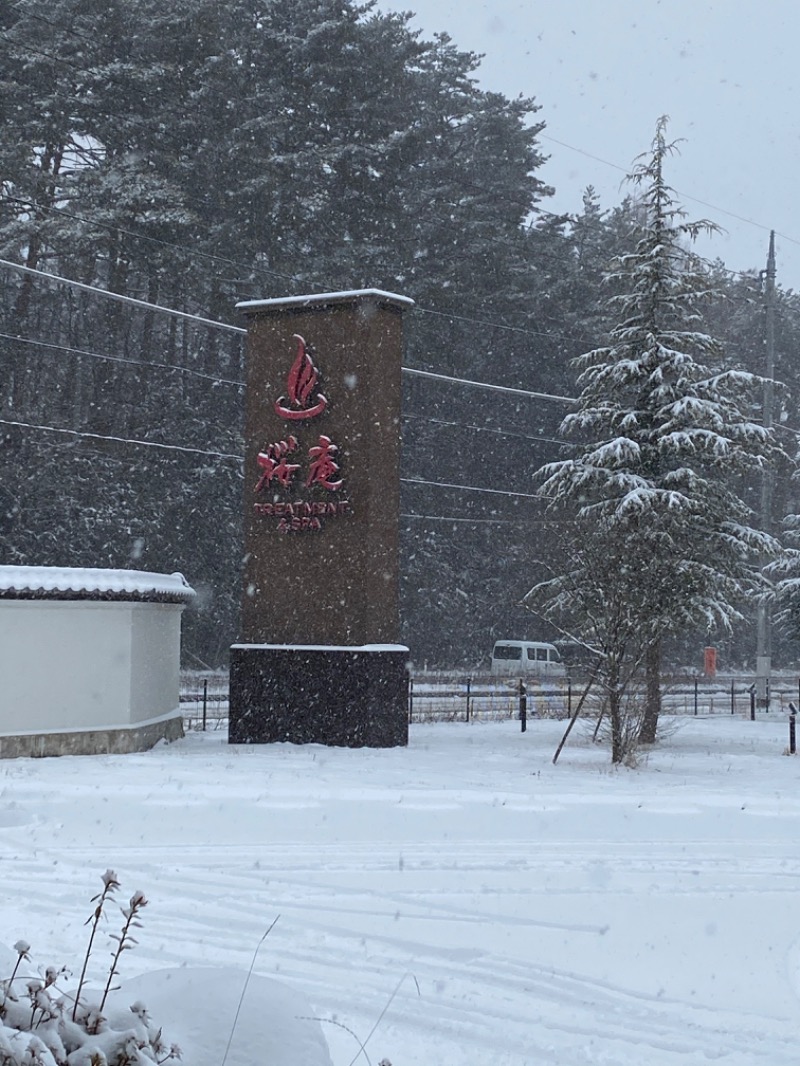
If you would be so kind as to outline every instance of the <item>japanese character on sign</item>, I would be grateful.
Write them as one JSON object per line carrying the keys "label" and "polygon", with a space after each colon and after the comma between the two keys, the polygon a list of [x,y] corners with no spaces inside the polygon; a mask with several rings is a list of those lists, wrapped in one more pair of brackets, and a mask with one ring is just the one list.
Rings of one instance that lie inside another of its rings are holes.
{"label": "japanese character on sign", "polygon": [[342,480],[333,481],[330,479],[338,473],[339,467],[333,457],[338,451],[338,447],[332,443],[330,438],[320,434],[318,444],[309,449],[309,456],[312,460],[306,482],[306,488],[316,484],[326,489],[334,491],[339,489],[342,484]]}
{"label": "japanese character on sign", "polygon": [[259,492],[266,486],[275,481],[288,488],[295,473],[301,465],[287,462],[286,456],[297,449],[298,442],[296,437],[290,436],[287,441],[282,441],[269,445],[265,451],[258,453],[257,460],[258,465],[263,471],[255,487],[255,492]]}
{"label": "japanese character on sign", "polygon": [[[318,531],[322,529],[322,518],[340,517],[353,514],[350,501],[342,498],[341,490],[344,483],[337,460],[341,449],[330,437],[311,430],[313,444],[307,448],[301,425],[296,436],[292,435],[263,447],[257,454],[259,473],[254,494],[264,493],[253,505],[256,514],[276,517],[280,532]],[[317,391],[319,373],[311,357],[314,350],[300,334],[293,334],[297,344],[297,353],[286,380],[286,394],[273,401],[274,412],[281,418],[298,424],[308,421],[328,410],[328,401],[322,392]],[[336,503],[323,499],[320,492],[338,493]],[[303,499],[302,487],[312,491],[312,499]],[[302,452],[308,456],[304,463]]]}

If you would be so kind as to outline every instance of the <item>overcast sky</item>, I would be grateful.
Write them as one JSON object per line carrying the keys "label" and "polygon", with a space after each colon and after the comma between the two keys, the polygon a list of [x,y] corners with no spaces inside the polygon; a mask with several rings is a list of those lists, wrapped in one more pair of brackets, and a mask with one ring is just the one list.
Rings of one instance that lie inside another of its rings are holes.
{"label": "overcast sky", "polygon": [[541,107],[538,117],[547,123],[541,145],[551,157],[539,175],[556,189],[556,195],[544,206],[559,211],[578,211],[583,189],[592,183],[606,208],[616,205],[626,192],[620,183],[635,157],[649,148],[659,115],[670,116],[669,139],[682,139],[680,154],[669,162],[666,178],[680,194],[690,219],[709,217],[727,231],[699,247],[703,255],[721,258],[730,269],[765,268],[770,228],[776,230],[778,283],[800,291],[800,222],[797,218],[798,159],[800,155],[800,0],[430,0],[379,0],[380,9],[415,10],[414,24],[428,36],[444,30],[460,48],[485,54],[478,77],[482,86],[510,96],[534,96]]}

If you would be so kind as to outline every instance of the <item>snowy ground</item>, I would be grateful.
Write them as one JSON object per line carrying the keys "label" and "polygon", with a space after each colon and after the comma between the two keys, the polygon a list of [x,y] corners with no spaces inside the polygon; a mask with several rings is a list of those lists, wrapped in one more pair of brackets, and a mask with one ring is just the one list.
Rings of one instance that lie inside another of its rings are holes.
{"label": "snowy ground", "polygon": [[[728,717],[678,719],[659,748],[637,769],[611,770],[607,751],[578,734],[554,767],[550,761],[564,723],[534,720],[523,735],[517,723],[415,725],[408,749],[355,751],[308,746],[229,747],[222,732],[198,733],[143,755],[10,761],[0,764],[0,941],[29,940],[37,961],[73,962],[83,954],[90,896],[110,865],[130,892],[140,887],[149,898],[138,948],[125,957],[124,974],[134,976],[173,965],[249,968],[257,944],[276,916],[277,923],[259,951],[254,972],[302,992],[321,1019],[335,1066],[389,1059],[394,1066],[691,1066],[717,1059],[731,1066],[796,1066],[800,1057],[800,758],[783,757],[789,730],[784,716],[755,721]],[[171,1021],[148,1003],[169,1041]]]}

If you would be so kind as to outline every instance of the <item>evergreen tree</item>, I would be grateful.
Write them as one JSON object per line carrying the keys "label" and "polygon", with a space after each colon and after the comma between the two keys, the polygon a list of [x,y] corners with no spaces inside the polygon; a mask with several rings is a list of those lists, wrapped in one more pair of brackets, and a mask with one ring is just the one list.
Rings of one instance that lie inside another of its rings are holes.
{"label": "evergreen tree", "polygon": [[[540,179],[537,106],[484,91],[476,84],[477,56],[457,49],[444,35],[427,41],[409,28],[409,17],[346,0],[182,0],[179,5],[88,0],[19,0],[0,15],[3,31],[0,151],[0,248],[4,257],[137,298],[237,324],[236,300],[367,285],[399,291],[440,313],[409,317],[408,364],[533,387],[544,385],[549,363],[532,350],[527,328],[546,345],[554,325],[535,321],[554,275],[542,266],[558,225],[529,227],[530,212],[549,191]],[[0,402],[8,420],[115,437],[130,437],[229,454],[240,452],[242,344],[235,338],[9,273],[0,300]],[[117,567],[138,558],[149,566],[184,570],[191,581],[217,590],[216,619],[230,642],[237,635],[232,590],[238,588],[240,487],[230,459],[165,460],[152,451],[23,429],[20,440],[0,444],[3,475],[4,559],[64,565],[79,558]],[[464,445],[443,422],[474,421],[486,444],[474,464],[501,465],[500,415],[475,410],[474,396],[461,392],[448,401],[433,447],[419,458],[418,473],[442,480],[461,468]],[[436,541],[425,580],[458,571],[473,542],[464,524],[460,544],[422,536],[419,558]],[[461,595],[447,601],[455,618]],[[210,641],[214,625],[197,626]]]}
{"label": "evergreen tree", "polygon": [[579,438],[579,455],[542,468],[542,494],[550,498],[552,510],[573,520],[573,557],[562,573],[531,591],[548,616],[572,618],[602,654],[601,674],[607,687],[612,727],[612,758],[617,762],[626,755],[623,713],[624,669],[645,660],[648,697],[638,739],[654,741],[660,703],[661,644],[666,635],[689,625],[727,628],[739,617],[742,598],[760,586],[759,562],[778,547],[772,538],[755,528],[748,508],[737,492],[736,477],[755,471],[776,452],[770,435],[750,417],[760,379],[750,373],[722,369],[720,344],[701,329],[700,305],[710,297],[709,277],[686,246],[699,232],[714,228],[707,222],[687,222],[664,178],[664,162],[675,147],[665,140],[666,119],[658,123],[650,155],[637,164],[631,175],[639,190],[643,224],[635,250],[618,258],[608,277],[617,292],[609,301],[615,320],[606,344],[577,359],[581,392],[576,411],[568,415],[561,428]]}

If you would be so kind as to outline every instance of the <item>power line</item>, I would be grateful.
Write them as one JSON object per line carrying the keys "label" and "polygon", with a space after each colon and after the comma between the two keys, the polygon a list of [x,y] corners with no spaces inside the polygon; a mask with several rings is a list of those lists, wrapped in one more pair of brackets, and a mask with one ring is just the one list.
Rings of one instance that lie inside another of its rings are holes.
{"label": "power line", "polygon": [[[50,53],[47,53],[32,47],[27,42],[24,46],[26,53],[44,58],[57,63],[71,67],[73,69],[80,70],[74,64],[67,60],[61,58]],[[0,40],[15,47],[20,47],[19,42],[13,40],[5,34],[0,34]]]}
{"label": "power line", "polygon": [[[297,284],[300,280],[293,276],[279,273],[257,265],[249,267],[244,263],[189,248],[183,245],[136,233],[119,226],[93,221],[60,208],[44,207],[48,214],[56,213],[96,227],[123,234],[136,239],[148,241],[195,256],[199,256],[240,268],[246,271],[254,269],[260,272]],[[568,339],[559,335],[526,327],[517,327],[502,323],[488,321],[448,312],[443,312],[417,305],[414,309],[420,313],[442,317],[471,324],[478,324],[494,329],[526,335],[543,337],[553,340],[564,340]],[[42,210],[39,206],[9,195],[3,199],[19,204],[28,210]]]}
{"label": "power line", "polygon": [[573,448],[578,446],[573,442],[569,442],[552,437],[542,435],[526,434],[489,427],[482,427],[434,418],[423,415],[403,413],[403,420],[409,420],[422,421],[429,424],[477,432],[486,433],[528,441],[540,441],[566,447]]}
{"label": "power line", "polygon": [[172,445],[138,439],[117,437],[54,427],[34,424],[0,418],[0,424],[36,430],[41,432],[73,436],[73,437],[153,448],[166,451],[173,451],[216,458],[235,460],[242,463],[243,456],[230,453],[225,453],[185,446]]}
{"label": "power line", "polygon": [[525,327],[518,327],[448,312],[439,311],[415,305],[415,310],[423,314],[427,314],[467,323],[481,325],[489,328],[526,335],[543,337],[552,340],[563,340],[568,339],[559,335]]}
{"label": "power line", "polygon": [[403,366],[402,371],[407,374],[447,383],[452,383],[466,385],[490,391],[502,392],[506,394],[517,395],[527,398],[548,400],[565,403],[572,405],[577,402],[575,398],[503,386],[496,385],[429,372]]}
{"label": "power line", "polygon": [[[138,240],[150,241],[161,246],[185,252],[193,256],[198,256],[239,268],[246,271],[253,270],[297,284],[300,280],[295,276],[283,274],[255,264],[249,267],[244,263],[200,251],[175,243],[137,233],[119,226],[93,221],[60,208],[44,206],[44,210],[49,214],[62,215],[95,227],[126,235]],[[443,312],[417,305],[414,309],[421,313],[443,317],[472,324],[480,324],[489,328],[533,336],[539,336],[554,340],[566,340],[559,335],[524,327],[517,327],[502,323],[493,322],[447,312]],[[16,203],[28,210],[41,210],[40,205],[32,205],[27,201],[11,196],[6,195],[3,199],[8,202]]]}
{"label": "power line", "polygon": [[91,44],[96,45],[95,39],[83,34],[71,27],[58,24],[30,11],[25,14],[34,20],[48,25],[62,33],[67,33]]}
{"label": "power line", "polygon": [[[201,324],[205,326],[242,335],[248,334],[246,329],[157,305],[65,278],[8,261],[0,258],[0,266],[15,270],[61,284],[65,284],[93,294],[102,296],[150,311],[162,313]],[[549,400],[573,404],[577,401],[573,398],[478,382],[406,367],[400,367],[403,373],[443,382],[466,385],[528,398]],[[240,382],[229,382],[233,384],[243,384]],[[149,365],[143,362],[143,366]]]}
{"label": "power line", "polygon": [[[0,258],[0,266],[59,283],[145,309],[200,323],[208,326],[244,335],[248,330],[239,327],[168,308],[106,290],[57,275],[38,270]],[[567,339],[556,335],[535,330],[482,320],[421,307],[417,304],[414,309],[422,313],[485,326],[490,328],[534,336],[540,336],[556,340]]]}
{"label": "power line", "polygon": [[[191,447],[166,444],[138,439],[118,437],[36,424],[0,418],[0,424],[4,425],[60,435],[68,435],[76,438],[153,448],[163,451],[171,451],[208,457],[234,460],[241,463],[244,456],[235,454]],[[510,497],[540,500],[545,498],[539,495],[513,492],[470,486],[436,482],[417,479],[399,478],[402,483],[438,488],[447,488],[478,493],[483,493]]]}
{"label": "power line", "polygon": [[[414,310],[420,313],[481,326],[487,328],[529,336],[542,337],[552,341],[574,341],[562,335],[526,327],[519,327],[449,312],[440,311],[417,304]],[[295,283],[299,280],[292,276],[279,273],[257,265],[249,268],[243,263],[201,252],[196,252],[181,245],[138,234],[120,227],[101,223],[94,223],[81,217],[59,209],[60,213],[78,220],[139,239],[154,241],[161,245],[247,269],[254,269]],[[696,259],[714,269],[720,269],[729,275],[752,279],[752,272],[735,270],[693,253]],[[138,305],[161,310],[165,313],[181,317],[190,317],[197,321],[210,322],[187,314],[140,301]],[[103,292],[112,298],[127,302],[134,302],[133,298],[90,288],[90,291]],[[246,330],[218,322],[217,327],[246,334]],[[0,265],[13,266],[22,271],[36,273],[32,269],[0,260]],[[83,284],[60,278],[62,282],[81,288]],[[27,203],[12,196],[5,199],[24,205]],[[56,275],[41,274],[54,279]],[[54,208],[44,208],[50,213]]]}
{"label": "power line", "polygon": [[[794,244],[800,244],[800,241],[776,230],[772,226],[768,226],[720,207],[714,204],[684,192],[676,188],[674,191],[684,199],[697,203],[718,213],[767,232],[773,231],[783,239]],[[629,169],[593,154],[585,150],[546,134],[539,134],[541,138],[550,141],[611,168],[622,172],[627,176],[631,173]],[[747,273],[736,271],[730,271],[734,273]]]}
{"label": "power line", "polygon": [[576,147],[554,137],[548,134],[540,133],[541,139],[550,141],[603,164],[620,171],[627,177],[629,173],[629,168],[614,163],[597,156],[585,150]]}
{"label": "power line", "polygon": [[[0,258],[0,266],[15,270],[53,282],[66,285],[120,302],[154,312],[158,312],[209,327],[242,335],[248,334],[246,329],[150,303],[28,267]],[[576,398],[480,382],[408,367],[400,367],[403,373],[449,384],[463,385],[500,393],[573,405],[578,402]],[[243,382],[206,375],[188,368],[159,364],[170,369],[242,387]],[[98,356],[84,351],[85,355],[117,361],[127,361],[108,356]],[[1,334],[8,339],[27,342],[25,338]],[[62,350],[75,353],[80,351],[62,346],[51,345]],[[151,365],[143,361],[128,360],[144,367]],[[45,342],[30,341],[44,346]],[[427,312],[434,314],[445,314],[438,312]]]}
{"label": "power line", "polygon": [[106,290],[70,279],[65,278],[6,260],[0,258],[0,266],[15,270],[60,284],[65,284],[78,289],[150,311],[159,312],[185,320],[199,323],[208,327],[243,335],[247,333],[246,329],[188,313],[168,308]]}
{"label": "power line", "polygon": [[498,495],[516,498],[522,498],[540,500],[547,498],[537,494],[531,494],[492,489],[449,483],[444,483],[429,481],[418,479],[402,478],[401,476],[400,481],[406,484],[429,487],[455,489],[461,491],[465,491]]}
{"label": "power line", "polygon": [[244,387],[244,382],[198,371],[185,367],[153,361],[138,360],[119,356],[112,356],[88,351],[50,342],[46,342],[0,332],[0,339],[3,339],[52,350],[61,351],[98,360],[113,362],[145,368],[164,369],[211,381],[215,384],[225,384],[240,388]]}
{"label": "power line", "polygon": [[[183,373],[216,383],[229,385],[239,388],[246,386],[243,381],[225,378],[176,365],[105,355],[71,347],[0,332],[0,338],[30,345],[96,359],[140,367],[145,369],[152,367]],[[474,381],[401,367],[402,373],[429,378],[449,383],[469,386],[536,399],[547,399],[571,403],[576,403],[574,399]],[[544,440],[554,443],[565,443],[552,438],[509,433],[482,427],[463,426],[463,428],[486,432],[493,432],[529,440]],[[454,426],[461,424],[420,416],[405,415],[404,417],[416,417],[432,423]],[[198,319],[206,325],[209,320]]]}
{"label": "power line", "polygon": [[409,513],[401,513],[399,517],[410,520],[437,521],[448,523],[460,523],[496,525],[529,525],[550,524],[547,519],[533,518],[501,519],[475,518],[454,517],[435,515],[424,515]]}

